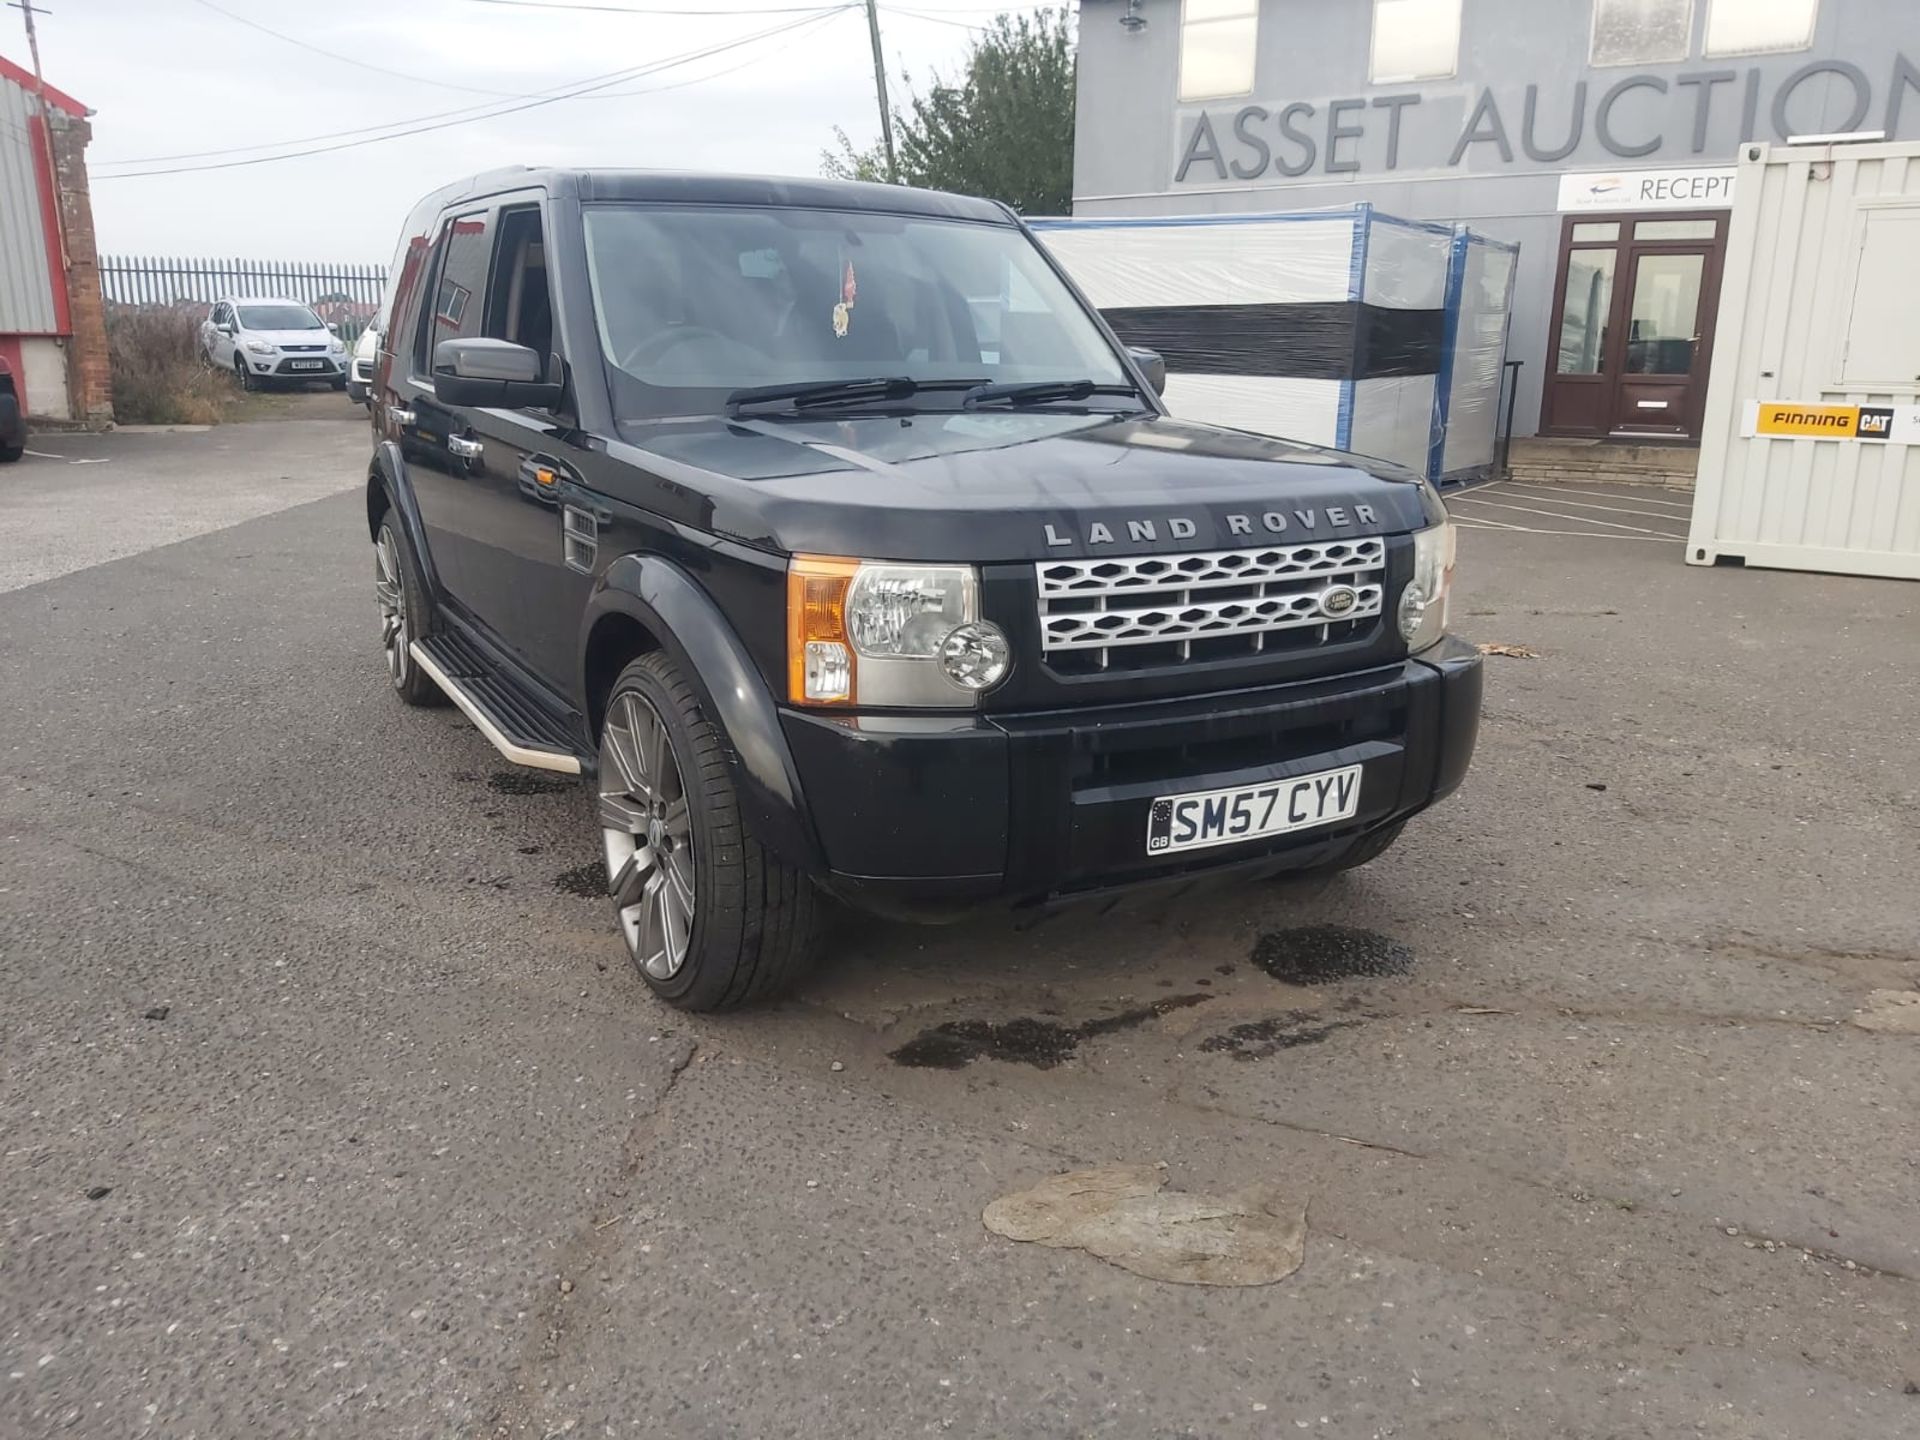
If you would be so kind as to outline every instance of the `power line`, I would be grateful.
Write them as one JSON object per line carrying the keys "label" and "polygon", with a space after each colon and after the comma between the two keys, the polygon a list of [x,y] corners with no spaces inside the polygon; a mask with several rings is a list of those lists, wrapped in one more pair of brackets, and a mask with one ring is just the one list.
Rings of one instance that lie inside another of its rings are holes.
{"label": "power line", "polygon": [[[521,112],[575,98],[582,98],[639,76],[660,72],[822,22],[841,7],[828,12],[815,10],[801,18],[746,36],[654,62],[613,72],[563,93],[529,98],[517,104],[495,107],[482,114],[468,114],[423,125],[399,120],[391,124],[411,126],[383,134],[274,155],[95,176],[102,180],[133,178],[243,167],[345,150]],[[304,141],[289,141],[282,144],[300,144]]]}
{"label": "power line", "polygon": [[888,5],[880,7],[886,14],[946,25],[974,32],[983,31],[990,27],[984,24],[977,24],[961,19]]}
{"label": "power line", "polygon": [[[460,116],[482,119],[492,112],[497,101],[485,101],[437,112],[429,112],[421,115],[281,140],[218,148],[194,152],[174,152],[153,155],[93,160],[90,168],[97,172],[116,167],[218,157],[281,149],[287,146],[357,136],[370,136],[396,127]],[[536,92],[511,92],[480,90],[474,92],[506,99],[578,98],[611,99],[655,93],[659,90],[678,88],[687,82],[676,82],[675,86],[651,87],[641,90],[573,95],[574,88],[630,73],[629,71],[605,72],[578,80],[565,82]],[[843,0],[837,4],[808,7],[805,12],[823,18],[857,6],[860,0]],[[311,48],[295,38],[267,30],[268,34]],[[742,38],[741,43],[750,43],[764,36],[758,34]],[[393,71],[380,71],[401,78],[414,79]],[[714,73],[715,77],[732,72],[731,68]],[[248,24],[254,23],[236,15],[232,17]],[[333,56],[333,52],[321,50],[322,54]],[[99,178],[115,178],[109,174]],[[209,0],[197,0],[206,5]],[[221,7],[208,5],[217,10]]]}
{"label": "power line", "polygon": [[[492,113],[498,102],[481,102],[447,110],[313,135],[196,152],[176,152],[165,154],[93,161],[89,169],[165,162],[240,154],[351,136],[371,135],[400,126],[457,116],[486,117],[481,112]],[[629,74],[624,70],[607,72],[554,86],[529,98],[549,95],[565,99],[561,92],[570,91],[576,86]]]}
{"label": "power line", "polygon": [[499,98],[530,98],[523,92],[507,92],[447,82],[390,69],[330,50],[273,28],[207,0],[194,0],[202,7],[226,18],[286,43],[344,64],[393,78],[455,91],[493,96]]}
{"label": "power line", "polygon": [[807,10],[818,11],[819,6],[749,7],[733,9],[697,8],[666,8],[587,3],[582,0],[520,0],[467,0],[465,2],[540,11],[571,11],[649,16],[710,17],[747,16],[800,13]]}

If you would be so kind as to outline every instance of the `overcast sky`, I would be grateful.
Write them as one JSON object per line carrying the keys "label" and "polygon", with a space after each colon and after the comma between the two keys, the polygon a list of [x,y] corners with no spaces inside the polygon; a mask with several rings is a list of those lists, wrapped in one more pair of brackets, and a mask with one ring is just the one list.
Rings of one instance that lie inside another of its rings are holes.
{"label": "overcast sky", "polygon": [[[37,0],[45,79],[95,110],[89,159],[99,245],[104,252],[336,261],[386,261],[408,207],[430,188],[467,173],[514,163],[692,168],[813,175],[838,123],[862,146],[878,136],[870,44],[862,9],[807,15],[837,0],[590,0],[641,14],[468,0]],[[1001,10],[1034,8],[1011,0],[882,0],[882,31],[891,85],[904,67],[922,85],[930,68],[954,74],[975,27]],[[518,97],[586,84],[793,25],[782,33],[605,86],[604,93],[352,148],[270,163],[136,178],[134,171],[216,163],[365,138],[334,133],[408,121],[436,125],[474,107],[510,107]],[[0,55],[29,62],[17,11],[0,10]],[[344,58],[332,58],[249,26],[246,19]]]}

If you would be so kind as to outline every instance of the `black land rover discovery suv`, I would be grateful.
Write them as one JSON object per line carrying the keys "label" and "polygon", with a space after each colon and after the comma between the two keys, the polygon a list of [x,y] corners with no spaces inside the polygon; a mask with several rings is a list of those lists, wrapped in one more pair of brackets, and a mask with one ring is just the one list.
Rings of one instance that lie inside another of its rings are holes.
{"label": "black land rover discovery suv", "polygon": [[1156,882],[1353,866],[1383,852],[1408,818],[1459,784],[1475,742],[1481,683],[1477,652],[1446,633],[1453,533],[1433,488],[1391,465],[1169,418],[1159,357],[1126,350],[1013,213],[990,202],[894,187],[668,174],[511,170],[439,190],[411,214],[392,270],[371,405],[376,442],[366,495],[386,658],[395,690],[414,705],[451,697],[510,761],[589,778],[619,927],[645,980],[667,1001],[699,1010],[745,1003],[789,981],[810,955],[819,890],[886,915],[939,919],[984,904],[1036,905]]}

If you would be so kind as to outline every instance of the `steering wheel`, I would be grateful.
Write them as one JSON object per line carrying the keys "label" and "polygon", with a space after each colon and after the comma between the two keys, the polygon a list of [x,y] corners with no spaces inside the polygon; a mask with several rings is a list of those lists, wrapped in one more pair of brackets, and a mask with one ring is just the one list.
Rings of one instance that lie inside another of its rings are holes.
{"label": "steering wheel", "polygon": [[673,328],[635,346],[620,362],[621,368],[634,373],[638,368],[656,363],[682,345],[697,340],[717,341],[725,345],[733,344],[732,340],[719,332],[703,326],[690,325]]}

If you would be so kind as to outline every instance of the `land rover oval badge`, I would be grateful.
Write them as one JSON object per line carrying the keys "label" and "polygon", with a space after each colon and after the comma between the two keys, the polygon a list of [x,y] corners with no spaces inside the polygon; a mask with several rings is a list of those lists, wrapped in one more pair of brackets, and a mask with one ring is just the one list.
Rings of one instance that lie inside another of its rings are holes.
{"label": "land rover oval badge", "polygon": [[1351,614],[1358,602],[1358,594],[1351,586],[1336,585],[1325,589],[1319,598],[1319,608],[1322,614],[1331,618],[1341,618]]}

